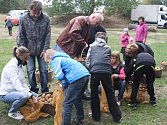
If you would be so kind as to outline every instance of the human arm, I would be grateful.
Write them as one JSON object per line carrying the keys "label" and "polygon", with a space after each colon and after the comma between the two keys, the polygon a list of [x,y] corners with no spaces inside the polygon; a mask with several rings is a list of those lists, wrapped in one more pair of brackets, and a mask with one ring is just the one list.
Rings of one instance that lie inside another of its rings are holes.
{"label": "human arm", "polygon": [[148,28],[146,24],[144,24],[143,28],[143,32],[144,36],[143,43],[147,42],[146,41],[147,36],[148,32]]}
{"label": "human arm", "polygon": [[23,19],[20,19],[19,22],[19,31],[17,39],[17,45],[19,46],[23,46],[27,47],[27,41],[28,43],[26,36],[26,30],[24,24]]}
{"label": "human arm", "polygon": [[127,39],[128,41],[128,36],[123,34],[121,37],[121,42],[126,42]]}
{"label": "human arm", "polygon": [[86,67],[89,69],[90,67],[90,57],[91,45],[88,50],[85,62]]}
{"label": "human arm", "polygon": [[84,31],[83,30],[86,24],[85,25],[86,21],[85,18],[78,18],[73,22],[69,22],[72,23],[69,31],[68,34],[72,41],[76,42],[77,44],[83,48],[85,47],[87,43],[86,42],[83,35],[84,33]]}

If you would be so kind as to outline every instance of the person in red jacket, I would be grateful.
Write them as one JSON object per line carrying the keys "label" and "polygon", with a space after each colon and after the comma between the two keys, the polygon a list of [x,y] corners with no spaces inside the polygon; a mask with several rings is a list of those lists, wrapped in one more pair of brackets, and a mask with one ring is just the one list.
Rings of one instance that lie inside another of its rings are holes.
{"label": "person in red jacket", "polygon": [[120,53],[117,51],[113,51],[111,54],[111,61],[112,71],[112,75],[111,75],[114,88],[114,90],[118,90],[118,97],[117,104],[120,106],[122,99],[123,101],[123,96],[125,89],[126,83],[125,78],[124,67],[120,59]]}

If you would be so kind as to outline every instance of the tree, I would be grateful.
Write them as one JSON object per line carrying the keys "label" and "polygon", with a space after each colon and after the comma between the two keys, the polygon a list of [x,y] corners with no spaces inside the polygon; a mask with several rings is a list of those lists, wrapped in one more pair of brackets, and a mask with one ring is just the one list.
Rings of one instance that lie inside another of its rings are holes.
{"label": "tree", "polygon": [[151,4],[160,5],[166,5],[167,7],[167,0],[151,0]]}
{"label": "tree", "polygon": [[131,9],[135,6],[139,5],[138,4],[138,0],[105,0],[105,6],[107,11],[107,15],[108,14],[110,15],[115,14],[123,16],[130,16]]}
{"label": "tree", "polygon": [[32,0],[0,0],[0,13],[6,13],[11,10],[26,9],[27,9],[27,7],[28,3]]}
{"label": "tree", "polygon": [[99,6],[101,5],[103,0],[51,0],[53,1],[49,0],[46,0],[46,2],[52,2],[52,4],[47,6],[46,10],[48,14],[52,16],[55,15],[59,15],[73,13],[84,13],[85,15],[89,15],[93,12],[94,8]]}

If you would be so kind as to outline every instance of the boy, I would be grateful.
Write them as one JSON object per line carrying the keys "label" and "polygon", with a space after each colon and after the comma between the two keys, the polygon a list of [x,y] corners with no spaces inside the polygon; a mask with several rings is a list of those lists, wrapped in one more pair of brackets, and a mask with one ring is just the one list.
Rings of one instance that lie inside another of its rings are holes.
{"label": "boy", "polygon": [[95,41],[91,44],[87,54],[86,63],[87,66],[91,74],[91,102],[92,118],[96,121],[100,121],[100,104],[98,92],[98,88],[100,81],[101,81],[105,91],[107,98],[109,109],[109,110],[113,117],[113,120],[118,123],[121,121],[122,117],[121,112],[117,104],[113,89],[111,79],[111,65],[110,61],[111,55],[111,51],[110,47],[106,44],[106,40],[107,36],[105,32],[98,32],[95,37]]}
{"label": "boy", "polygon": [[70,57],[70,56],[65,53],[61,52],[56,52],[55,50],[49,49],[46,51],[45,60],[46,62],[50,62],[50,64],[53,69],[56,76],[57,80],[59,80],[61,84],[59,85],[63,87],[65,93],[64,94],[63,110],[62,115],[62,125],[70,125],[72,108],[74,103],[77,113],[76,121],[77,119],[77,124],[82,124],[84,119],[84,113],[83,109],[82,96],[84,92],[85,88],[88,83],[89,79],[89,73],[87,69],[79,62],[71,58]]}

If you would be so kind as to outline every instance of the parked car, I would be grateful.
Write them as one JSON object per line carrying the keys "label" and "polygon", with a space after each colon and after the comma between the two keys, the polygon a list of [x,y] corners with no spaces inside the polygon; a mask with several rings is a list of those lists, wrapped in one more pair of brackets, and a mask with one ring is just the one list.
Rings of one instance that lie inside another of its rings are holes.
{"label": "parked car", "polygon": [[29,12],[27,11],[29,10],[13,10],[9,11],[5,19],[5,23],[7,19],[8,20],[10,18],[14,26],[15,25],[19,25],[19,18],[23,15]]}

